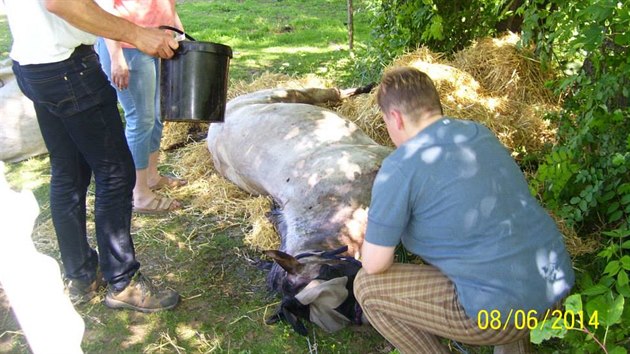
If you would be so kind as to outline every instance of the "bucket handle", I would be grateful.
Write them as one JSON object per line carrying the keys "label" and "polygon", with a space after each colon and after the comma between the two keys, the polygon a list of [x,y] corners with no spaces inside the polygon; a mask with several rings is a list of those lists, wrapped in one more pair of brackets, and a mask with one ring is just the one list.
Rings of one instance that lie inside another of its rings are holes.
{"label": "bucket handle", "polygon": [[191,41],[196,41],[195,39],[186,33],[179,29],[174,27],[165,25],[162,25],[157,28],[161,29],[170,30],[176,32],[181,35],[184,35],[186,39],[190,40]]}

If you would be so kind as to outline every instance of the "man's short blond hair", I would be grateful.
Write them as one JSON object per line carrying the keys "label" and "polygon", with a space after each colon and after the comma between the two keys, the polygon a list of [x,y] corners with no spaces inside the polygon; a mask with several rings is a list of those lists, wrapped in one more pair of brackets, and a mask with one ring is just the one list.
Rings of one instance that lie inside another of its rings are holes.
{"label": "man's short blond hair", "polygon": [[376,98],[381,111],[386,112],[394,108],[399,110],[408,117],[412,118],[417,117],[421,117],[426,114],[443,113],[439,95],[431,78],[425,73],[417,69],[410,67],[399,67],[389,70],[383,75]]}

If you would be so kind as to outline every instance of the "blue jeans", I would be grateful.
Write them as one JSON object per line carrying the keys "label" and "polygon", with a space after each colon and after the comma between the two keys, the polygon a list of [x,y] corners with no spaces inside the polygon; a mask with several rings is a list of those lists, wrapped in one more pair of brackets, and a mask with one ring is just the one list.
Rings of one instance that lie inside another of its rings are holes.
{"label": "blue jeans", "polygon": [[[79,46],[68,60],[54,63],[21,66],[18,62],[13,61],[13,70],[20,88],[26,96],[33,101],[41,132],[49,153],[51,169],[50,196],[51,211],[66,278],[92,281],[96,275],[96,266],[99,262],[105,279],[116,289],[124,288],[140,266],[136,259],[130,232],[132,200],[132,192],[135,181],[134,165],[125,140],[121,118],[117,108],[116,96],[100,66],[97,55],[90,46]],[[88,243],[86,227],[86,196],[93,173],[95,182],[95,225],[99,256]]]}
{"label": "blue jeans", "polygon": [[[157,81],[158,60],[134,48],[122,48],[129,70],[129,88],[122,90],[116,88],[118,99],[124,111],[126,124],[125,133],[134,161],[136,169],[144,169],[148,167],[149,154],[159,150],[163,128],[163,124],[160,119],[159,108],[159,97]],[[99,55],[103,70],[111,80],[111,60],[103,38],[99,38],[95,46],[96,51]]]}

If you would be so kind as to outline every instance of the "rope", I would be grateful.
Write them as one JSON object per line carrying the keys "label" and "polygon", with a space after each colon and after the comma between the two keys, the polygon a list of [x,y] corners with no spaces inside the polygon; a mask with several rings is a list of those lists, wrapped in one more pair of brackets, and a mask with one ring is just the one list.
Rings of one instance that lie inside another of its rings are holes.
{"label": "rope", "polygon": [[349,246],[345,245],[337,249],[327,251],[323,251],[307,252],[299,254],[294,258],[299,259],[312,256],[317,256],[326,259],[330,259],[339,260],[347,262],[352,263],[361,267],[362,265],[360,261],[352,257],[344,256],[337,256],[342,253],[347,252]]}

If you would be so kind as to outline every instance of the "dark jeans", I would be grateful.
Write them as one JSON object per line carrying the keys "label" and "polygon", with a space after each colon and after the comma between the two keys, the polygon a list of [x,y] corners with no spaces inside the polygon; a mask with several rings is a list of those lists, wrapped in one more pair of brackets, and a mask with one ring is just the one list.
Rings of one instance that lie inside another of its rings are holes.
{"label": "dark jeans", "polygon": [[[51,211],[66,278],[89,280],[95,279],[96,266],[99,262],[105,279],[117,289],[123,288],[140,266],[135,257],[134,245],[130,233],[132,193],[135,182],[135,168],[125,137],[121,118],[117,106],[116,94],[102,70],[97,55],[90,46],[79,46],[68,60],[48,64],[24,65],[14,62],[13,67],[19,86],[26,96],[33,101],[42,135],[49,152],[51,169],[50,198]],[[95,183],[95,224],[99,255],[89,246],[86,229],[86,196],[93,172]]]}

